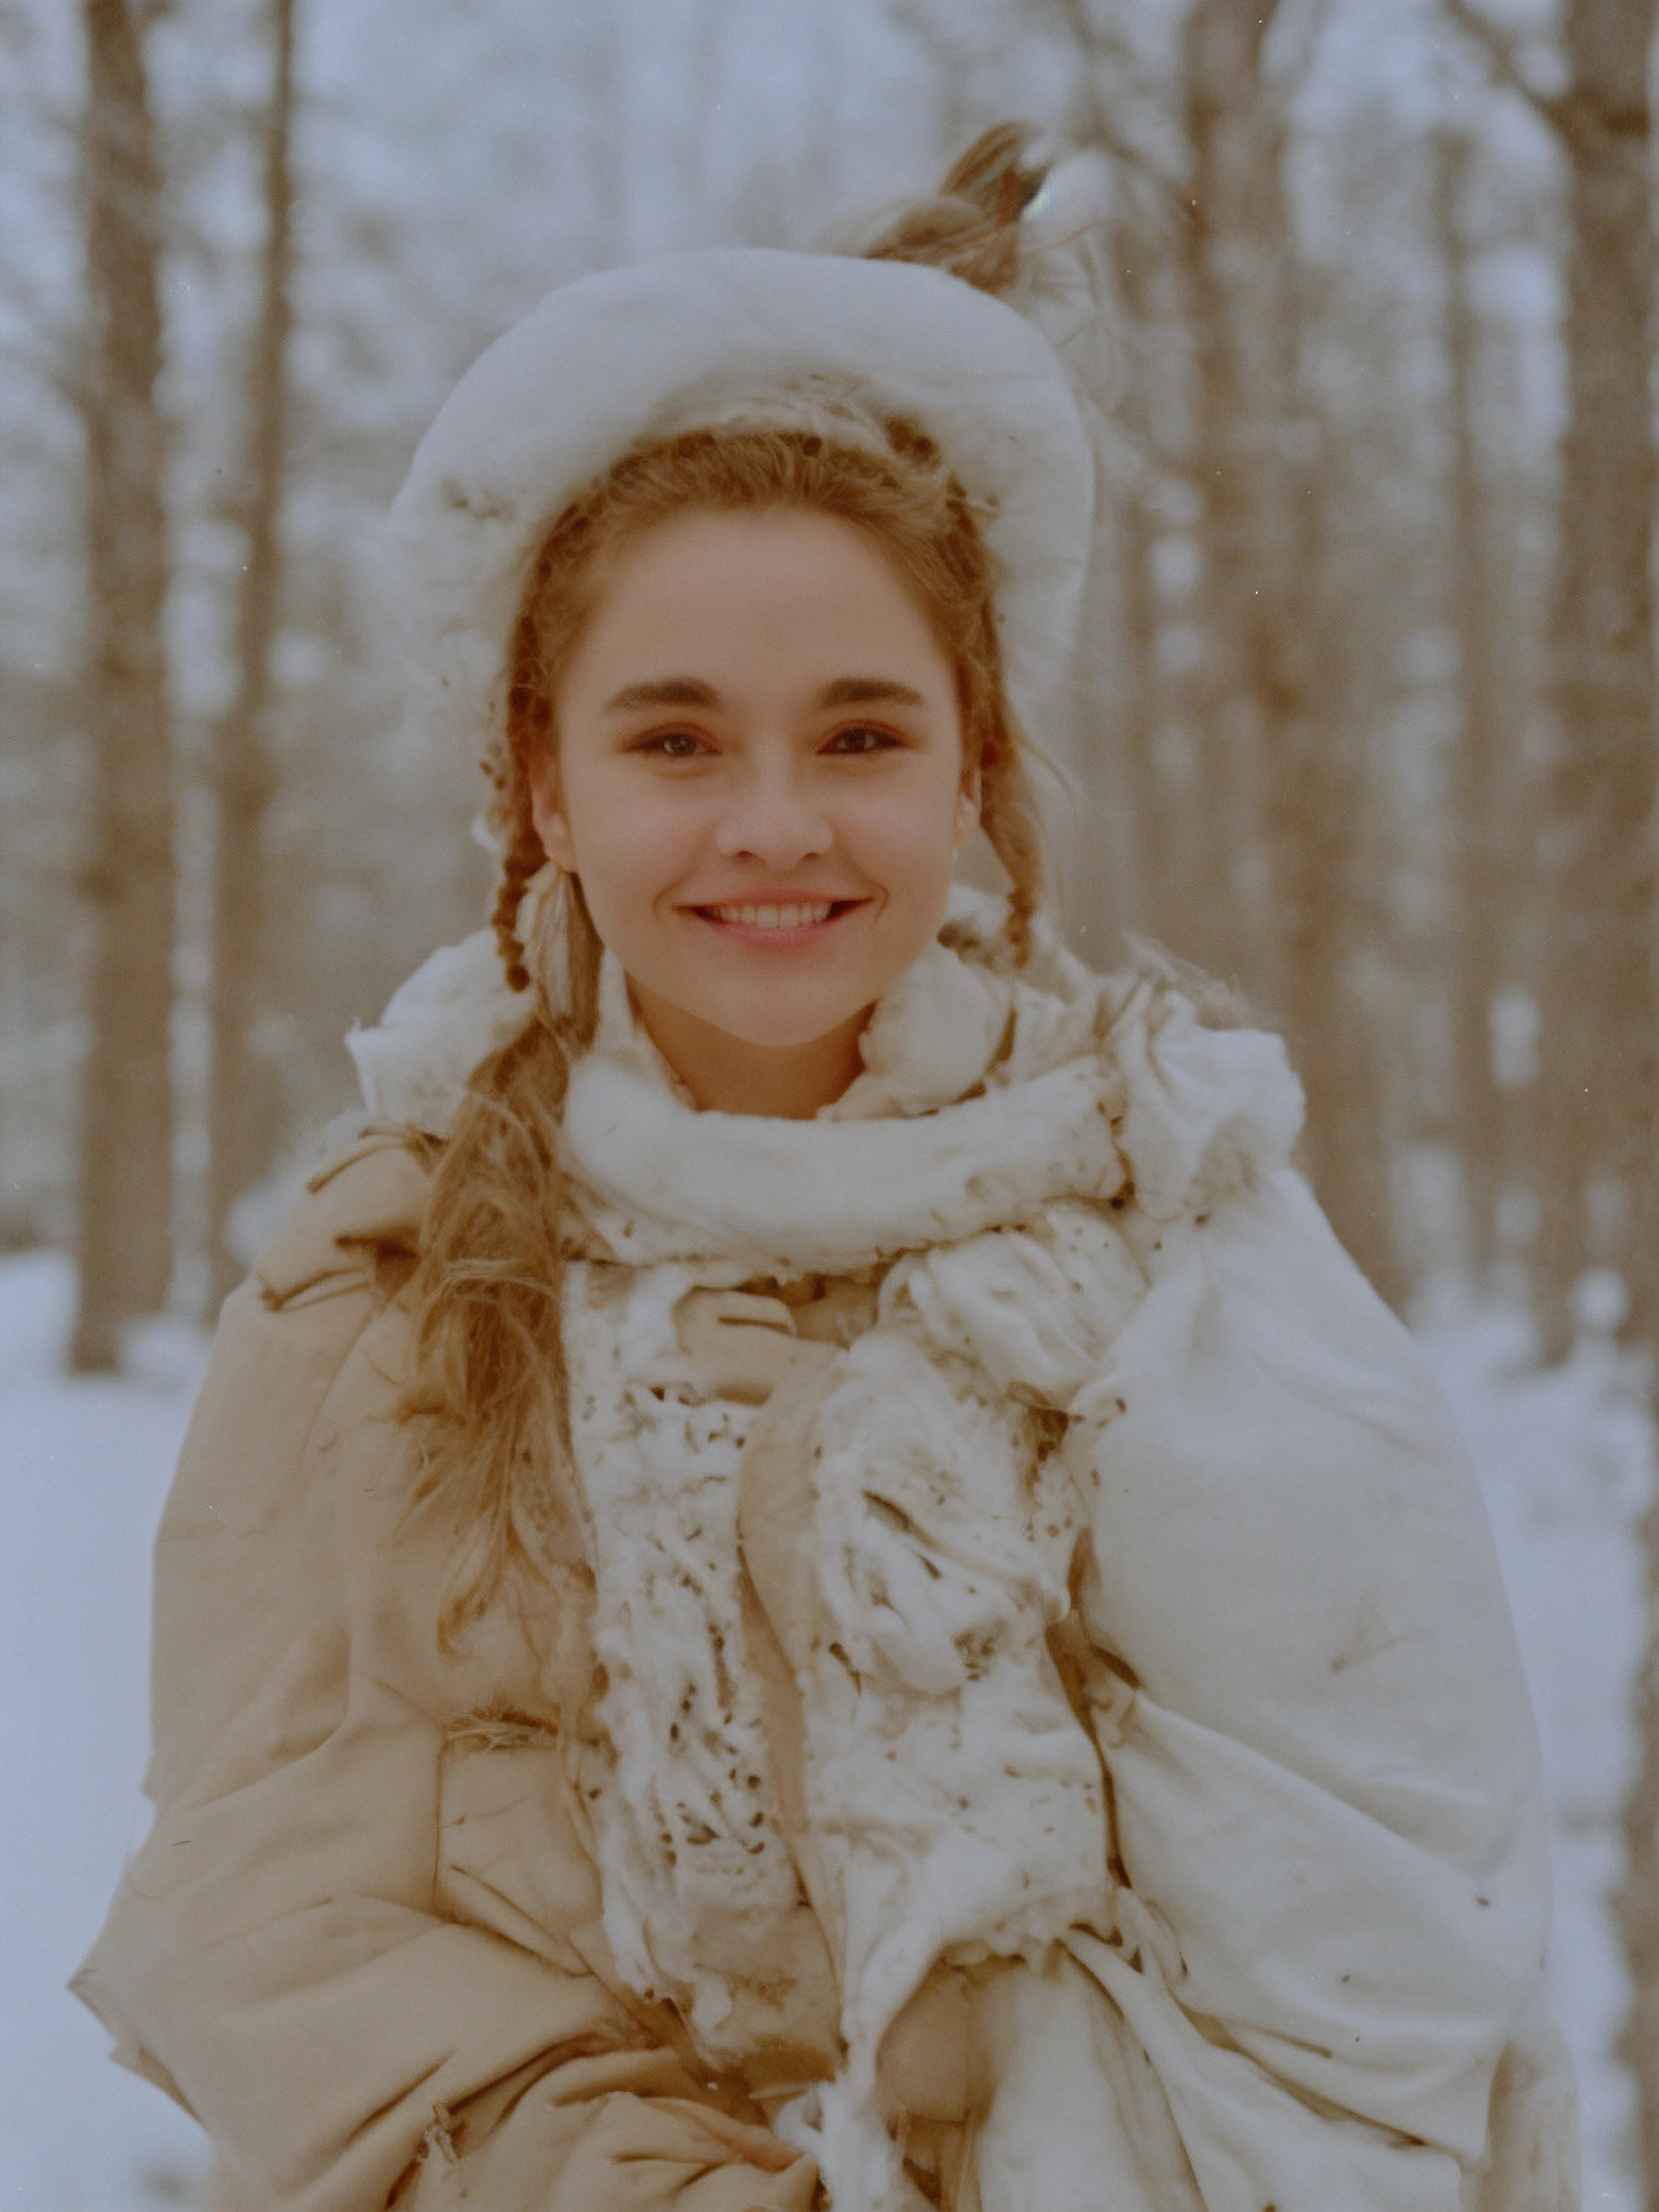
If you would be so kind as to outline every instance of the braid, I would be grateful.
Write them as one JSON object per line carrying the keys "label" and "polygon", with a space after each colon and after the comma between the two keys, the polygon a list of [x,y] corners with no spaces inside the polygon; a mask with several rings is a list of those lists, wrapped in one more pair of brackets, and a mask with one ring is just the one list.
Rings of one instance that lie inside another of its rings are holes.
{"label": "braid", "polygon": [[517,916],[526,886],[544,863],[544,854],[532,823],[516,834],[503,860],[501,878],[491,913],[491,922],[503,963],[507,984],[515,993],[528,989],[532,979],[524,957],[524,948],[517,933]]}
{"label": "braid", "polygon": [[418,1470],[408,1510],[441,1504],[458,1530],[439,1625],[440,1645],[452,1653],[503,1591],[522,1604],[530,1584],[551,1581],[562,1595],[558,1635],[568,1643],[584,1604],[574,1511],[567,1376],[560,1329],[568,1199],[556,1140],[572,1068],[591,1046],[597,1024],[600,945],[579,884],[571,877],[538,911],[530,957],[517,930],[524,889],[546,862],[530,812],[529,748],[515,733],[536,729],[537,696],[514,686],[508,721],[515,732],[510,777],[501,796],[510,836],[493,919],[512,989],[538,988],[537,1011],[519,1036],[476,1069],[434,1180],[422,1253],[410,1292],[416,1321],[415,1377],[398,1409],[418,1438]]}
{"label": "braid", "polygon": [[519,993],[529,988],[531,978],[518,932],[518,915],[526,888],[547,860],[532,813],[531,767],[538,750],[548,743],[551,727],[551,701],[543,672],[540,641],[537,626],[527,613],[520,616],[514,634],[512,674],[507,706],[505,757],[489,764],[495,787],[495,814],[505,834],[501,876],[490,916],[509,988]]}
{"label": "braid", "polygon": [[1006,703],[1000,639],[994,612],[994,567],[961,487],[951,478],[946,502],[948,522],[943,549],[962,605],[975,611],[958,647],[958,683],[966,757],[979,768],[981,823],[988,841],[1010,880],[1006,931],[1017,964],[1023,965],[1029,955],[1030,921],[1040,902],[1043,884],[1041,826],[1025,765],[1025,746]]}
{"label": "braid", "polygon": [[1020,750],[1006,738],[988,743],[981,758],[981,823],[989,844],[1010,879],[1006,931],[1018,965],[1024,965],[1029,953],[1031,920],[1041,899],[1042,883],[1042,836],[1036,806]]}

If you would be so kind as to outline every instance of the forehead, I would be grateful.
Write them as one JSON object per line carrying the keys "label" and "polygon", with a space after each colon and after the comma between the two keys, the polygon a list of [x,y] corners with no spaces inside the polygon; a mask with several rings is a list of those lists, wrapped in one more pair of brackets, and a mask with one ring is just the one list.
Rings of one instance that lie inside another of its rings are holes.
{"label": "forehead", "polygon": [[915,662],[945,659],[920,594],[872,535],[840,517],[813,509],[770,507],[738,511],[687,509],[633,533],[605,562],[568,674],[573,684],[622,659],[669,662],[690,655],[698,665],[757,653],[803,662],[881,655]]}

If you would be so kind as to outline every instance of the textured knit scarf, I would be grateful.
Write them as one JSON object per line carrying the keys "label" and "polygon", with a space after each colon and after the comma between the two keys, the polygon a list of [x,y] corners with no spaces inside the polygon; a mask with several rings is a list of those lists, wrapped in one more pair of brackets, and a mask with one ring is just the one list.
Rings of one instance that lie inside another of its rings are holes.
{"label": "textured knit scarf", "polygon": [[[584,1489],[605,1749],[586,1781],[599,1844],[606,1933],[622,1976],[643,1996],[674,2000],[716,2066],[811,2041],[802,1960],[802,1865],[750,1641],[738,1514],[744,1453],[764,1408],[710,1391],[676,1323],[689,1293],[852,1275],[874,1289],[874,1322],[832,1362],[800,1426],[793,1668],[801,1738],[792,1748],[815,1873],[812,1901],[834,1963],[842,2057],[834,2082],[804,2094],[778,2123],[815,2150],[834,2201],[879,2212],[920,2204],[876,2110],[876,2058],[884,2033],[936,1962],[1041,1955],[1071,1926],[1114,1924],[1101,1760],[1048,1654],[1088,1504],[1073,1492],[1054,1435],[1141,1298],[1147,1279],[1125,1226],[1189,1209],[1200,1177],[1220,1188],[1291,1141],[1299,1103],[1276,1039],[1201,1026],[1190,1000],[1156,976],[1103,983],[1046,939],[1025,970],[1012,966],[993,903],[959,894],[945,933],[881,1001],[862,1042],[865,1071],[840,1101],[808,1122],[696,1111],[633,1018],[621,969],[606,957],[595,1048],[573,1073],[564,1121],[566,1163],[605,1257],[572,1268],[564,1304],[574,1446]],[[426,1024],[420,1103],[428,1122],[444,1118],[437,994],[415,994],[358,1053],[385,1091],[398,1047]],[[487,1018],[452,966],[442,1005],[468,1008],[470,1051]]]}
{"label": "textured knit scarf", "polygon": [[1040,1958],[1068,1927],[1114,1925],[1101,1760],[1048,1653],[1087,1509],[1053,1447],[1059,1425],[1140,1301],[1146,1278],[1121,1227],[1132,1158],[1155,1206],[1161,1170],[1187,1198],[1203,1157],[1221,1174],[1259,1144],[1250,1117],[1269,1092],[1286,1109],[1278,1048],[1260,1036],[1201,1030],[1188,1002],[1154,985],[1106,987],[1050,946],[1035,978],[1007,968],[994,933],[957,925],[888,995],[866,1042],[866,1072],[837,1104],[810,1123],[696,1112],[631,1021],[619,971],[608,971],[597,1048],[574,1073],[565,1119],[568,1164],[613,1260],[580,1268],[567,1290],[566,1343],[597,1597],[594,1638],[607,1682],[600,1712],[614,1754],[595,1806],[610,1942],[634,1987],[678,2001],[712,2060],[741,2062],[766,2021],[788,2042],[800,1886],[758,1680],[747,1653],[738,1500],[757,1408],[708,1393],[677,1334],[676,1312],[691,1291],[852,1273],[878,1283],[874,1323],[840,1357],[800,1432],[794,1666],[804,1810],[841,1996],[842,2068],[794,2116],[837,2203],[882,2208],[917,2203],[876,2111],[876,2057],[884,2032],[937,1961]]}

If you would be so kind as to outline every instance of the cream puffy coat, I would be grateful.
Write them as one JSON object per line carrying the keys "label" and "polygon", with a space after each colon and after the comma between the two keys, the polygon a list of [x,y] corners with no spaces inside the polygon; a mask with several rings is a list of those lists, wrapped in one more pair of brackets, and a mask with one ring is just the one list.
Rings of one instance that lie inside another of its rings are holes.
{"label": "cream puffy coat", "polygon": [[134,2065],[201,2118],[238,2203],[367,2212],[398,2191],[413,2212],[464,2197],[494,2212],[805,2208],[824,2180],[840,2212],[945,2203],[963,2212],[1565,2212],[1577,2201],[1571,2075],[1539,1990],[1549,1906],[1535,1743],[1487,1532],[1453,1424],[1408,1337],[1358,1278],[1286,1162],[1300,1103],[1275,1040],[1211,1025],[1163,978],[1101,983],[1052,947],[1016,978],[984,908],[971,901],[878,1010],[853,1090],[808,1125],[696,1114],[635,1027],[610,967],[599,1042],[574,1081],[565,1129],[593,1256],[572,1271],[565,1323],[586,1543],[577,1674],[556,1621],[494,1622],[463,1659],[442,1657],[434,1632],[447,1552],[430,1523],[404,1524],[407,1318],[395,1286],[418,1242],[428,1156],[468,1066],[522,1018],[477,945],[441,957],[358,1049],[378,1124],[319,1175],[226,1315],[158,1544],[152,1831],[76,1983]]}

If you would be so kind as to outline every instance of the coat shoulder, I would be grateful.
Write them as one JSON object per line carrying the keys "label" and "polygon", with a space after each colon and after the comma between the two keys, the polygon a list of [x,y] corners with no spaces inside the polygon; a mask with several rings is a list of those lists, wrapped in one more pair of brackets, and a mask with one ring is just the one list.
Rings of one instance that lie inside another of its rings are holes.
{"label": "coat shoulder", "polygon": [[362,1285],[395,1290],[418,1257],[437,1146],[407,1127],[375,1124],[328,1158],[308,1177],[301,1194],[254,1262],[252,1277],[266,1309],[279,1311]]}
{"label": "coat shoulder", "polygon": [[416,1261],[430,1176],[429,1164],[405,1131],[373,1127],[319,1166],[221,1314],[213,1354],[196,1402],[161,1530],[161,1538],[264,1532],[299,1508],[321,1409],[343,1389],[354,1406],[383,1395],[377,1360],[372,1374],[354,1354],[374,1328]]}
{"label": "coat shoulder", "polygon": [[[263,1711],[291,1650],[320,1650],[337,1632],[328,1623],[340,1595],[325,1565],[336,1548],[339,1480],[325,1437],[388,1415],[396,1406],[402,1319],[387,1267],[414,1266],[428,1175],[399,1132],[370,1129],[319,1167],[242,1285],[227,1299],[158,1532],[153,1669],[155,1744],[147,1787],[160,1806],[178,1799],[236,1717]],[[307,1677],[315,1691],[334,1662],[317,1660]]]}

